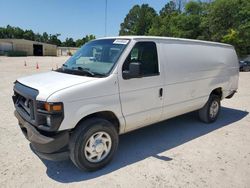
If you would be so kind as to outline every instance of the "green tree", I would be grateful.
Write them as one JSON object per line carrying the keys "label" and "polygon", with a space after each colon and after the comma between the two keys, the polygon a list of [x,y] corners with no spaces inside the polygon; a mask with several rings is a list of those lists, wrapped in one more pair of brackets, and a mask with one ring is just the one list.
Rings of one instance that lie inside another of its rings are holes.
{"label": "green tree", "polygon": [[85,42],[84,43],[83,39],[77,39],[75,42],[76,47],[81,47]]}
{"label": "green tree", "polygon": [[49,39],[49,34],[48,36],[47,32],[43,32],[42,36],[43,42],[46,42],[47,43]]}
{"label": "green tree", "polygon": [[218,1],[214,1],[211,5],[209,11],[208,22],[209,20],[210,29],[212,33],[212,40],[216,41],[220,41],[227,32],[230,29],[235,27],[237,23],[237,16],[239,11],[239,7],[237,1],[239,0],[216,0]]}
{"label": "green tree", "polygon": [[160,12],[159,16],[156,16],[150,29],[149,32],[150,35],[161,36],[173,36],[173,34],[171,31],[171,25],[173,25],[173,18],[179,15],[179,10],[178,10],[174,1],[169,1],[160,11]]}
{"label": "green tree", "polygon": [[23,30],[18,27],[13,27],[9,25],[7,25],[6,28],[2,27],[0,29],[0,38],[16,38],[18,39],[23,38],[24,32]]}
{"label": "green tree", "polygon": [[47,32],[43,32],[42,36],[40,33],[35,33],[31,30],[24,30],[18,27],[13,27],[9,25],[5,26],[7,27],[0,27],[0,39],[8,38],[19,39],[24,39],[42,42],[53,44],[59,46],[63,45],[64,46],[71,47],[75,47],[75,46],[79,47],[91,40],[95,39],[95,36],[91,34],[89,35],[87,35],[81,39],[76,40],[76,42],[71,38],[66,38],[66,40],[62,43],[60,39],[58,37],[61,35],[59,34],[48,34]]}
{"label": "green tree", "polygon": [[5,35],[6,38],[14,38],[14,31],[13,27],[12,27],[9,25],[7,25]]}
{"label": "green tree", "polygon": [[157,14],[155,10],[147,4],[142,4],[141,6],[137,5],[134,6],[129,12],[125,18],[123,24],[122,22],[120,26],[120,30],[119,34],[122,35],[148,35],[150,29],[153,23],[154,18],[158,15]]}
{"label": "green tree", "polygon": [[44,42],[42,35],[41,35],[38,33],[36,33],[34,38],[36,38],[33,40],[40,42]]}
{"label": "green tree", "polygon": [[66,38],[64,42],[63,41],[62,46],[69,47],[75,47],[76,45],[76,44],[73,39],[74,38]]}
{"label": "green tree", "polygon": [[21,28],[17,27],[14,27],[13,30],[13,37],[18,39],[22,39],[24,34],[24,32]]}
{"label": "green tree", "polygon": [[179,37],[187,38],[196,39],[200,36],[202,31],[201,31],[200,27],[201,21],[201,17],[203,13],[203,7],[201,2],[193,1],[189,1],[191,2],[186,3],[184,11],[181,15],[178,16],[179,24],[178,30],[181,31],[181,35]]}
{"label": "green tree", "polygon": [[209,30],[209,26],[210,28],[208,19],[209,15],[209,9],[211,4],[209,3],[202,3],[202,14],[200,16],[201,21],[200,26],[201,33],[199,37],[198,35],[198,39],[203,40],[211,40],[211,34],[212,36],[210,29]]}
{"label": "green tree", "polygon": [[[142,6],[136,5],[131,9],[121,25],[120,35],[126,34],[139,35],[151,35],[188,38],[228,43],[234,45],[236,50],[240,56],[243,56],[250,53],[250,0],[210,0],[196,1],[174,0],[169,2],[160,10],[159,15],[155,14],[149,19],[144,15],[149,15],[153,12],[143,8],[144,12],[142,15]],[[140,26],[151,26],[146,29]],[[142,23],[144,24],[137,24]]]}
{"label": "green tree", "polygon": [[53,44],[59,46],[61,46],[62,43],[60,39],[57,38],[61,35],[59,34],[50,35],[52,34],[49,35],[48,43]]}
{"label": "green tree", "polygon": [[[23,38],[29,40],[33,40],[34,42],[35,38],[35,35],[33,31],[31,30],[25,30],[24,33]],[[13,36],[13,38],[14,38],[14,37]]]}
{"label": "green tree", "polygon": [[176,8],[176,3],[175,5],[174,1],[171,1],[165,5],[160,11],[160,16],[162,17],[166,17],[166,16],[168,17],[174,14],[175,13],[179,12],[178,11]]}
{"label": "green tree", "polygon": [[0,38],[5,38],[5,28],[1,27],[0,28]]}
{"label": "green tree", "polygon": [[209,12],[208,14],[207,21],[209,25],[209,29],[211,33],[211,40],[216,41],[229,43],[235,46],[237,51],[240,56],[245,55],[250,53],[250,0],[217,0],[213,2],[209,8]]}
{"label": "green tree", "polygon": [[95,39],[96,37],[95,36],[91,34],[92,35],[86,35],[85,38],[83,38],[85,42],[85,43]]}
{"label": "green tree", "polygon": [[95,36],[91,34],[92,35],[87,35],[81,39],[76,40],[75,44],[76,43],[75,45],[76,47],[80,47],[86,43],[90,41],[95,39],[96,37]]}
{"label": "green tree", "polygon": [[182,12],[186,4],[187,0],[175,0],[176,7],[179,12]]}
{"label": "green tree", "polygon": [[201,32],[200,27],[201,20],[201,16],[203,13],[203,9],[202,4],[201,2],[191,1],[186,4],[185,7],[184,11],[181,13],[179,10],[179,6],[178,6],[173,2],[175,1],[170,1],[170,2],[166,4],[162,10],[160,11],[160,15],[156,18],[150,30],[150,34],[152,35],[167,36],[173,37],[190,38],[195,39],[199,37]]}
{"label": "green tree", "polygon": [[200,2],[195,1],[191,1],[187,3],[185,7],[185,13],[188,15],[201,15],[203,11],[202,3]]}

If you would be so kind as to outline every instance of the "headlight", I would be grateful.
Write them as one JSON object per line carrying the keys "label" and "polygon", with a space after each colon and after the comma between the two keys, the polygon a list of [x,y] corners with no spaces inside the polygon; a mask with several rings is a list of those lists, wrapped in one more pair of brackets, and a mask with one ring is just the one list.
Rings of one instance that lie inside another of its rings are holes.
{"label": "headlight", "polygon": [[51,102],[37,101],[37,120],[38,128],[42,130],[49,131],[57,131],[61,123],[64,118],[63,102]]}

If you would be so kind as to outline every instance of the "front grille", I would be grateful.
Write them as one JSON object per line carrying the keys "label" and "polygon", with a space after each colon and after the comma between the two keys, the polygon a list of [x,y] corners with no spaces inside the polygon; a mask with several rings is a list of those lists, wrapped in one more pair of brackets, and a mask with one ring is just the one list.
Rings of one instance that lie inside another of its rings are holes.
{"label": "front grille", "polygon": [[36,98],[38,94],[38,90],[28,87],[18,82],[15,82],[14,89],[13,101],[17,112],[18,112],[20,116],[33,125],[37,126],[39,122],[37,122],[37,117],[36,108],[37,110],[36,102]]}
{"label": "front grille", "polygon": [[32,120],[34,120],[35,119],[34,114],[34,101],[30,99],[26,98],[25,97],[21,95],[16,93],[15,95],[17,99],[15,103],[15,106],[20,110],[24,113]]}

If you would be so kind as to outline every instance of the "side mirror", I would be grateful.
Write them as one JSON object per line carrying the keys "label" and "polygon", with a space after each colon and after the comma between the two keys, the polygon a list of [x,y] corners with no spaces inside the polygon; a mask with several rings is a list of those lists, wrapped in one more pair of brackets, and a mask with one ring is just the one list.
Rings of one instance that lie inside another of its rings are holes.
{"label": "side mirror", "polygon": [[139,78],[141,75],[141,63],[139,62],[133,62],[129,64],[129,70],[123,71],[123,77],[124,79]]}

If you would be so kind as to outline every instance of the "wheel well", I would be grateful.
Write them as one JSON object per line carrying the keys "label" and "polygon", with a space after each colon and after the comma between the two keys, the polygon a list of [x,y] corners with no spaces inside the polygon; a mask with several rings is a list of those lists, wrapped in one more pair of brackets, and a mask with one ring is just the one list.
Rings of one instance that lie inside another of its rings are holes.
{"label": "wheel well", "polygon": [[100,111],[102,112],[97,112],[86,116],[79,121],[74,129],[78,126],[84,121],[90,118],[92,118],[96,117],[105,119],[111,122],[115,127],[118,133],[119,133],[120,129],[120,124],[118,119],[114,113],[110,111]]}
{"label": "wheel well", "polygon": [[216,95],[220,97],[221,100],[222,98],[222,88],[220,87],[221,88],[217,88],[213,90],[210,95],[211,95],[211,94]]}

